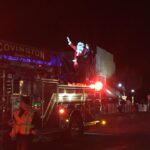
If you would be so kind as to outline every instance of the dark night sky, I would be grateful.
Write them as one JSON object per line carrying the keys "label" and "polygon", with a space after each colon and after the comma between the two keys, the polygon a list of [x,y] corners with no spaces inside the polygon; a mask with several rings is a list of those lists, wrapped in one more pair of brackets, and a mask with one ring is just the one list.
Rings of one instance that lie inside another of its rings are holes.
{"label": "dark night sky", "polygon": [[117,65],[117,72],[121,80],[136,88],[143,86],[146,90],[150,89],[150,71],[149,62],[150,58],[149,53],[150,46],[149,45],[149,4],[143,1],[139,2],[134,0],[119,1],[111,0],[104,0],[106,1],[97,0],[89,1],[91,0],[61,1],[43,1],[35,0],[37,1],[29,1],[29,3],[16,2],[8,3],[1,2],[0,7],[0,39],[6,40],[38,47],[45,48],[52,50],[68,50],[68,46],[66,40],[66,36],[70,36],[72,40],[75,43],[80,40],[90,43],[94,47],[97,45],[105,49],[114,54],[114,58]]}

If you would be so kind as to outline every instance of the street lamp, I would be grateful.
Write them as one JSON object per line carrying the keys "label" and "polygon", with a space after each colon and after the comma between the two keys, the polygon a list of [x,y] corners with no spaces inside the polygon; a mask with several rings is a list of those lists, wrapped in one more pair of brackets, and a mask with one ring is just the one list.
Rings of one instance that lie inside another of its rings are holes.
{"label": "street lamp", "polygon": [[133,105],[134,103],[134,97],[135,89],[131,89],[132,97],[131,96],[132,102]]}
{"label": "street lamp", "polygon": [[118,86],[119,88],[122,87],[122,83],[118,83]]}
{"label": "street lamp", "polygon": [[131,89],[131,93],[134,93],[136,91],[133,89]]}
{"label": "street lamp", "polygon": [[125,92],[125,88],[123,84],[122,83],[118,83],[118,87],[122,89],[123,95],[124,96],[126,96]]}

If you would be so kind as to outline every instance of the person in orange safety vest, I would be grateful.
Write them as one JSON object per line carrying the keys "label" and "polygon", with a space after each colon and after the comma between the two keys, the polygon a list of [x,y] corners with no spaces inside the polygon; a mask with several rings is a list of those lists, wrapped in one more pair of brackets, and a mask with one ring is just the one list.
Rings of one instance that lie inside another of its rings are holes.
{"label": "person in orange safety vest", "polygon": [[35,113],[30,107],[30,97],[28,96],[22,96],[21,98],[20,105],[19,109],[14,112],[13,113],[13,123],[12,128],[10,133],[10,137],[16,139],[16,150],[29,150],[31,147],[31,143],[33,136],[37,134],[36,123],[38,123],[34,120],[36,120]]}

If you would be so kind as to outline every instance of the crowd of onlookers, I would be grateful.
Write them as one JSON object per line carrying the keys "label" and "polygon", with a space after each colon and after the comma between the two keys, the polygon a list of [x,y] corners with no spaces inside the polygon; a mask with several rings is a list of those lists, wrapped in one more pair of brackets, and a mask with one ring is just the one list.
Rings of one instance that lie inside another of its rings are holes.
{"label": "crowd of onlookers", "polygon": [[101,100],[100,111],[103,114],[110,114],[121,113],[142,112],[146,112],[150,111],[150,105],[147,101],[147,103],[137,102],[131,102],[133,101],[126,99],[128,100],[118,99],[110,99],[112,100],[106,99],[108,100]]}

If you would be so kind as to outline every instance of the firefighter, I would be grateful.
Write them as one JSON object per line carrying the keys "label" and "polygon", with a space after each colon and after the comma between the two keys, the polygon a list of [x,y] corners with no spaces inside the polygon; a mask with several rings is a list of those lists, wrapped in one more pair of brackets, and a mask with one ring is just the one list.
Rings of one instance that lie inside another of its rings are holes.
{"label": "firefighter", "polygon": [[19,109],[13,112],[13,121],[12,128],[10,134],[11,138],[15,138],[16,140],[16,150],[29,150],[31,147],[31,143],[33,136],[37,134],[37,130],[36,126],[37,120],[35,114],[35,112],[31,109],[30,104],[30,97],[26,96],[22,96],[20,102]]}

